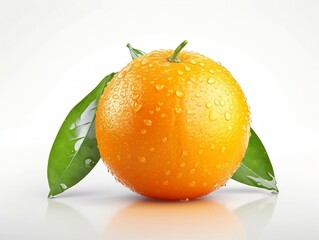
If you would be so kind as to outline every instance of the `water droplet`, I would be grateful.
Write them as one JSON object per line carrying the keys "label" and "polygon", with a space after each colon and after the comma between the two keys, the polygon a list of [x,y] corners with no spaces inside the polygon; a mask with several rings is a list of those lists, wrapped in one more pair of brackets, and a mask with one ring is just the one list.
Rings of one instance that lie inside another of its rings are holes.
{"label": "water droplet", "polygon": [[155,150],[155,148],[154,147],[150,147],[150,152],[154,152]]}
{"label": "water droplet", "polygon": [[186,120],[187,123],[191,123],[193,120],[188,118]]}
{"label": "water droplet", "polygon": [[211,149],[214,150],[215,148],[215,144],[211,144]]}
{"label": "water droplet", "polygon": [[181,154],[182,159],[183,158],[187,156],[188,154],[188,152],[184,150],[183,150]]}
{"label": "water droplet", "polygon": [[217,118],[215,114],[215,112],[214,114],[212,110],[209,115],[209,117],[211,121],[215,121]]}
{"label": "water droplet", "polygon": [[245,132],[247,129],[246,125],[243,125],[242,128]]}
{"label": "water droplet", "polygon": [[74,150],[77,151],[79,150],[84,140],[84,138],[80,138],[82,139],[77,140],[75,144],[74,145]]}
{"label": "water droplet", "polygon": [[181,75],[183,75],[184,72],[180,70],[178,70],[178,74]]}
{"label": "water droplet", "polygon": [[196,186],[196,182],[195,181],[191,181],[189,184],[190,187],[195,187]]}
{"label": "water droplet", "polygon": [[229,90],[225,90],[225,93],[228,97],[230,95],[230,91]]}
{"label": "water droplet", "polygon": [[120,79],[124,77],[126,73],[125,71],[122,71],[118,73],[117,78]]}
{"label": "water droplet", "polygon": [[210,84],[214,84],[215,82],[216,81],[212,78],[209,78],[207,82]]}
{"label": "water droplet", "polygon": [[151,110],[150,109],[149,114],[154,114],[154,112],[155,111]]}
{"label": "water droplet", "polygon": [[168,181],[166,179],[164,182],[163,180],[163,185],[168,185]]}
{"label": "water droplet", "polygon": [[201,149],[197,152],[200,154],[204,153],[203,152],[203,149]]}
{"label": "water droplet", "polygon": [[217,98],[216,100],[215,98],[214,103],[216,106],[219,106],[220,102]]}
{"label": "water droplet", "polygon": [[179,107],[175,107],[175,112],[177,113],[181,113],[182,109]]}
{"label": "water droplet", "polygon": [[163,143],[166,143],[167,141],[167,137],[163,137],[162,140]]}
{"label": "water droplet", "polygon": [[133,94],[132,97],[135,101],[139,96],[139,94]]}
{"label": "water droplet", "polygon": [[187,163],[183,162],[180,164],[180,167],[184,168],[186,164]]}
{"label": "water droplet", "polygon": [[204,66],[206,65],[203,63],[199,63],[199,65],[203,67]]}
{"label": "water droplet", "polygon": [[166,114],[164,113],[163,112],[160,116],[161,118],[165,118]]}
{"label": "water droplet", "polygon": [[228,125],[228,127],[227,127],[230,131],[232,128],[232,126]]}
{"label": "water droplet", "polygon": [[190,174],[194,174],[195,170],[194,168],[190,170]]}
{"label": "water droplet", "polygon": [[187,114],[192,115],[196,114],[195,113],[195,111],[191,109],[188,109],[187,112]]}
{"label": "water droplet", "polygon": [[158,112],[162,109],[160,107],[156,107],[156,112]]}
{"label": "water droplet", "polygon": [[141,134],[144,134],[142,135],[146,134],[147,130],[146,129],[142,129],[141,132]]}
{"label": "water droplet", "polygon": [[92,159],[88,158],[89,159],[85,159],[84,163],[86,167],[92,167],[94,165],[94,161]]}
{"label": "water droplet", "polygon": [[231,118],[232,117],[230,112],[225,112],[225,114],[224,115],[226,120],[229,121]]}
{"label": "water droplet", "polygon": [[207,102],[206,105],[206,106],[209,110],[212,106],[212,103],[211,102]]}
{"label": "water droplet", "polygon": [[214,70],[210,69],[209,72],[213,74],[214,72]]}
{"label": "water droplet", "polygon": [[163,106],[163,102],[158,102],[159,107],[160,106]]}
{"label": "water droplet", "polygon": [[145,125],[148,126],[152,126],[152,121],[149,119],[145,119],[144,122]]}
{"label": "water droplet", "polygon": [[165,172],[165,176],[166,174],[167,176],[171,174],[171,171],[170,170],[166,170]]}
{"label": "water droplet", "polygon": [[168,89],[168,93],[170,93],[170,94],[174,92],[174,90],[172,89]]}
{"label": "water droplet", "polygon": [[136,114],[139,110],[140,112],[140,110],[142,107],[142,105],[141,104],[136,104],[134,108],[133,109],[133,110]]}
{"label": "water droplet", "polygon": [[66,184],[62,183],[60,185],[63,190],[66,190],[68,188]]}
{"label": "water droplet", "polygon": [[152,68],[153,66],[152,62],[151,64],[150,62],[149,67]]}
{"label": "water droplet", "polygon": [[190,63],[192,64],[196,64],[196,61],[195,60],[191,60]]}
{"label": "water droplet", "polygon": [[114,99],[118,99],[120,97],[116,94],[114,94],[113,97]]}
{"label": "water droplet", "polygon": [[186,66],[185,69],[186,71],[190,71],[192,69],[188,66]]}
{"label": "water droplet", "polygon": [[221,107],[222,106],[226,105],[225,104],[225,103],[222,99],[220,102]]}
{"label": "water droplet", "polygon": [[217,164],[216,167],[217,168],[221,168],[221,164]]}
{"label": "water droplet", "polygon": [[184,95],[184,93],[182,91],[176,90],[176,96],[179,97],[183,97]]}
{"label": "water droplet", "polygon": [[220,151],[223,153],[227,152],[226,151],[226,147],[223,146],[223,148],[222,146]]}
{"label": "water droplet", "polygon": [[196,93],[195,96],[199,98],[201,95],[200,93]]}
{"label": "water droplet", "polygon": [[145,160],[147,159],[143,156],[139,158],[139,162],[144,163],[146,163],[147,160]]}
{"label": "water droplet", "polygon": [[163,90],[165,86],[166,85],[161,84],[157,84],[156,86],[156,90]]}

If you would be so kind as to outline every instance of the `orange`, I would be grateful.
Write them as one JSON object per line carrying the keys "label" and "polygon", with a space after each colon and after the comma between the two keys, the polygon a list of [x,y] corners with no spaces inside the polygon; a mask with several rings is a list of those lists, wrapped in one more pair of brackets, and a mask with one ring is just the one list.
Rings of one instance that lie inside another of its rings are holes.
{"label": "orange", "polygon": [[193,52],[181,51],[181,46],[175,53],[176,59],[169,59],[173,54],[173,50],[164,50],[154,51],[132,61],[123,69],[117,73],[105,89],[100,99],[96,115],[96,133],[99,151],[103,160],[116,179],[132,190],[142,195],[155,198],[176,200],[197,198],[207,194],[223,186],[238,168],[241,162],[247,147],[250,133],[250,113],[243,91],[227,69],[207,57]]}

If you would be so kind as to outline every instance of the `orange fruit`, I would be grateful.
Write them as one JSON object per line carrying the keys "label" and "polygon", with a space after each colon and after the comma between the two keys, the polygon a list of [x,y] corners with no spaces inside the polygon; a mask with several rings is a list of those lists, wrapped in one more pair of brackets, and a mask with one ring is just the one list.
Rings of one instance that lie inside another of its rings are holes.
{"label": "orange fruit", "polygon": [[174,59],[169,59],[173,54],[173,50],[166,50],[154,51],[130,62],[126,67],[116,74],[112,80],[106,87],[100,99],[96,115],[96,133],[99,151],[103,160],[116,179],[134,191],[145,196],[162,199],[191,199],[205,195],[223,186],[238,168],[241,162],[247,147],[250,133],[250,113],[243,91],[227,69],[210,59],[197,53],[184,51],[179,47],[174,56],[180,59],[180,63]]}

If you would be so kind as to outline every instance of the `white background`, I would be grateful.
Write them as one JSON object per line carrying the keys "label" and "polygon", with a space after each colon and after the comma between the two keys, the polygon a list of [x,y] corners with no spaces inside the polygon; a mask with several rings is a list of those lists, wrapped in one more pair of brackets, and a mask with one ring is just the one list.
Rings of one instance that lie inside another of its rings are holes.
{"label": "white background", "polygon": [[[319,131],[319,30],[319,5],[317,0],[291,1],[208,1],[202,0],[120,1],[64,1],[32,0],[26,1],[0,0],[0,208],[0,239],[319,239],[318,175]],[[52,143],[61,124],[70,109],[88,93],[104,76],[125,66],[131,60],[126,46],[127,42],[147,52],[157,49],[175,48],[184,39],[190,40],[185,49],[196,51],[222,63],[233,75],[242,87],[248,99],[252,115],[252,125],[263,141],[271,158],[281,194],[276,195],[229,181],[227,186],[201,200],[184,203],[155,202],[138,196],[114,181],[101,162],[81,183],[54,199],[47,199],[48,188],[46,177],[47,160]]]}

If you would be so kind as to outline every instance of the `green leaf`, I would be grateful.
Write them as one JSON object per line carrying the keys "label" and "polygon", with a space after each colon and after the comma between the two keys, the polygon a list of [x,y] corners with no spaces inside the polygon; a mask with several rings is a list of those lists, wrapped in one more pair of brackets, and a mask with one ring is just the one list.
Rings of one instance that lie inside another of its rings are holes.
{"label": "green leaf", "polygon": [[50,152],[47,171],[49,187],[50,187],[49,197],[59,194],[73,186],[83,179],[93,168],[100,159],[100,154],[97,145],[95,133],[95,114],[99,99],[106,85],[113,77],[115,73],[112,73],[103,79],[94,90],[93,90],[70,111],[59,130]]}
{"label": "green leaf", "polygon": [[146,53],[140,50],[133,48],[128,42],[127,47],[129,48],[131,56],[133,60],[137,58],[146,54]]}
{"label": "green leaf", "polygon": [[277,184],[274,173],[273,168],[266,150],[261,141],[252,128],[251,131],[251,135],[246,153],[240,166],[232,177],[232,179],[247,185],[265,189],[272,190],[278,194],[279,191],[276,185]]}

